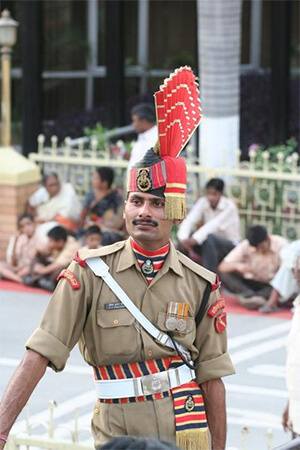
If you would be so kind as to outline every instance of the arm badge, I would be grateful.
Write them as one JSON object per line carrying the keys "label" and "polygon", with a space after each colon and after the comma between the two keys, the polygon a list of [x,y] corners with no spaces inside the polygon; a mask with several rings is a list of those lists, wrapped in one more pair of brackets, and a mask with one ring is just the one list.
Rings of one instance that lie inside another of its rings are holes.
{"label": "arm badge", "polygon": [[227,322],[227,316],[225,312],[224,312],[215,317],[215,328],[218,333],[222,333],[226,330]]}
{"label": "arm badge", "polygon": [[65,269],[58,275],[57,280],[58,282],[61,278],[65,278],[68,282],[73,290],[76,290],[80,288],[80,284],[75,275],[70,270],[66,269]]}
{"label": "arm badge", "polygon": [[209,309],[207,313],[210,317],[215,317],[219,311],[225,308],[225,299],[221,297],[215,302],[213,304]]}

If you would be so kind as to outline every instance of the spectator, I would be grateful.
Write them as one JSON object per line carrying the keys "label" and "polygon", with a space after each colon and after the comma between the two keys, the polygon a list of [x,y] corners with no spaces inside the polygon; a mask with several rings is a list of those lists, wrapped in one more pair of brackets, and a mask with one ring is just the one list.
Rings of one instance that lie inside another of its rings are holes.
{"label": "spectator", "polygon": [[116,190],[112,189],[112,185],[114,178],[114,171],[109,167],[100,167],[94,172],[92,182],[92,188],[86,195],[84,200],[83,207],[80,218],[80,227],[84,226],[87,217],[88,215],[91,223],[101,226],[101,230],[115,231],[120,229],[123,224],[123,219],[122,215],[123,211],[123,200],[120,194]]}
{"label": "spectator", "polygon": [[[300,292],[294,302],[294,314],[287,344],[287,361],[286,365],[288,397],[288,402],[282,416],[282,424],[285,431],[291,430],[293,439],[300,436],[300,385],[299,381],[300,365],[300,355],[299,351],[300,333]],[[300,257],[298,256],[295,266],[294,274],[299,290],[300,288]],[[299,449],[299,444],[295,448]]]}
{"label": "spectator", "polygon": [[281,261],[280,256],[280,250],[287,244],[287,240],[281,236],[273,235],[269,235],[264,227],[257,225],[249,228],[247,238],[238,244],[224,259],[219,266],[220,277],[225,286],[232,292],[238,294],[239,301],[248,309],[256,309],[265,304],[271,292],[271,288],[270,282],[280,266]]}
{"label": "spectator", "polygon": [[45,250],[37,235],[33,216],[27,213],[19,216],[18,223],[19,232],[12,238],[12,246],[10,258],[10,262],[0,262],[0,275],[5,278],[19,283],[23,283],[23,277],[29,274],[31,264],[38,252],[42,252]]}
{"label": "spectator", "polygon": [[295,298],[299,291],[299,287],[295,278],[295,274],[294,273],[297,259],[300,255],[300,239],[293,242],[282,248],[280,254],[282,263],[271,282],[272,290],[269,298],[266,304],[258,310],[262,313],[270,313],[277,310],[280,302],[283,303],[291,299]]}
{"label": "spectator", "polygon": [[60,183],[59,179],[56,173],[49,173],[43,177],[43,186],[38,189],[29,199],[28,209],[35,217],[35,219],[38,224],[42,224],[52,222],[52,223],[40,228],[39,231],[46,234],[54,226],[59,224],[73,232],[76,230],[82,207],[79,199],[73,187],[70,183]]}
{"label": "spectator", "polygon": [[201,264],[209,270],[216,272],[219,263],[234,247],[240,241],[240,223],[238,211],[234,202],[224,196],[224,181],[219,178],[211,178],[206,185],[206,196],[199,199],[196,203],[180,226],[178,231],[179,249],[188,255],[198,263],[197,259],[193,257],[193,253],[201,257]]}
{"label": "spectator", "polygon": [[158,130],[156,124],[156,120],[154,107],[150,104],[146,103],[142,103],[133,107],[131,111],[132,124],[138,136],[136,141],[132,149],[128,166],[128,170],[138,161],[143,158],[146,152],[150,148],[154,146],[158,138]]}
{"label": "spectator", "polygon": [[100,229],[97,225],[93,225],[86,229],[84,234],[85,240],[85,248],[92,249],[96,249],[101,247],[103,239],[103,235]]}
{"label": "spectator", "polygon": [[71,236],[68,236],[66,229],[61,226],[56,226],[48,232],[50,256],[46,257],[42,257],[38,256],[34,262],[30,275],[24,278],[24,283],[28,285],[37,285],[45,289],[52,291],[55,289],[57,278],[61,271],[67,267],[71,262],[75,253],[82,245]]}

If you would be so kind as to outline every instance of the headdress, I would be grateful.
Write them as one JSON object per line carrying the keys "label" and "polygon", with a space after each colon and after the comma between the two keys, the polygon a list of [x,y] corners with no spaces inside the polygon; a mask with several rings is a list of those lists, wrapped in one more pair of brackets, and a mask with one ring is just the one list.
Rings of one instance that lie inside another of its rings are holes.
{"label": "headdress", "polygon": [[129,174],[128,191],[132,192],[141,191],[166,198],[165,211],[166,219],[183,219],[186,214],[185,194],[187,181],[187,177],[185,161],[179,155],[196,129],[202,119],[198,86],[195,75],[189,67],[185,66],[177,69],[167,78],[154,95],[158,128],[158,141],[153,149],[148,150],[144,158],[134,165]]}

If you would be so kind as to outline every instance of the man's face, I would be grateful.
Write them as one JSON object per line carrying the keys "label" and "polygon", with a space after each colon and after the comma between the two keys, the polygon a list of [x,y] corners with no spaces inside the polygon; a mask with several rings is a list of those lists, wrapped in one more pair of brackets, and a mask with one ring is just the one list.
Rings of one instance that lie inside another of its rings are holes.
{"label": "man's face", "polygon": [[211,187],[206,190],[206,196],[210,204],[211,208],[215,209],[217,206],[222,196],[222,192],[219,191],[214,188]]}
{"label": "man's face", "polygon": [[89,249],[95,249],[99,248],[102,242],[102,236],[96,233],[92,234],[91,234],[85,238],[86,244]]}
{"label": "man's face", "polygon": [[35,229],[35,225],[33,221],[29,218],[25,217],[19,222],[19,226],[20,232],[26,235],[30,238],[33,234]]}
{"label": "man's face", "polygon": [[146,250],[150,251],[154,251],[167,244],[169,240],[171,231],[174,221],[165,219],[165,199],[151,194],[136,192],[130,192],[127,201],[125,202],[124,217],[128,234],[140,245]]}
{"label": "man's face", "polygon": [[55,250],[58,251],[62,250],[65,244],[65,241],[61,239],[57,241],[51,238],[49,238],[48,245],[51,252],[51,253],[55,251]]}
{"label": "man's face", "polygon": [[261,254],[267,253],[270,249],[270,241],[269,236],[267,239],[256,246],[256,251],[259,253],[263,253]]}
{"label": "man's face", "polygon": [[46,181],[45,186],[48,192],[50,197],[52,197],[56,196],[59,192],[60,188],[60,184],[58,179],[57,178],[53,176],[49,176]]}
{"label": "man's face", "polygon": [[135,114],[133,114],[132,117],[132,124],[137,134],[143,133],[147,128],[148,122],[142,119],[138,119],[140,118]]}

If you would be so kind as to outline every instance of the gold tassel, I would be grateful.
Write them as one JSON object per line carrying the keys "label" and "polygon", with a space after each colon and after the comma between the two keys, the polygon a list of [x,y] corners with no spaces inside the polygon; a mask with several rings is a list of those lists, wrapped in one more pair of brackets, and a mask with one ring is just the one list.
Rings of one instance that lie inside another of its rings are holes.
{"label": "gold tassel", "polygon": [[153,148],[154,153],[159,156],[160,155],[160,151],[159,140],[157,140]]}
{"label": "gold tassel", "polygon": [[165,202],[165,215],[166,219],[175,220],[175,219],[180,220],[185,218],[186,216],[186,201],[184,196],[171,196],[167,194],[165,194],[166,201]]}
{"label": "gold tassel", "polygon": [[176,444],[180,449],[187,450],[209,450],[208,431],[206,427],[202,429],[191,429],[189,430],[176,432]]}

